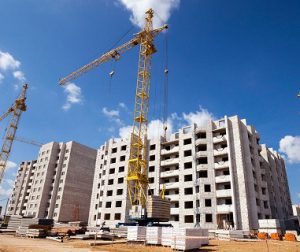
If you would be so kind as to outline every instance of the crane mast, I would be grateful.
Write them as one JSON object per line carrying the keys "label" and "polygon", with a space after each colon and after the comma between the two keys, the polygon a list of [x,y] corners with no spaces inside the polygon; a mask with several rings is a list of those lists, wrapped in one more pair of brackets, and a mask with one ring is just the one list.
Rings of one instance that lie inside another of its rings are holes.
{"label": "crane mast", "polygon": [[2,180],[4,173],[10,152],[11,152],[12,144],[15,137],[16,132],[22,112],[26,111],[26,103],[25,105],[26,97],[26,92],[28,88],[28,84],[24,84],[20,95],[15,101],[13,105],[9,109],[3,116],[0,116],[1,120],[9,114],[11,114],[12,115],[8,128],[7,128],[3,144],[1,149],[0,156],[0,184]]}
{"label": "crane mast", "polygon": [[120,58],[121,54],[125,52],[139,44],[140,46],[139,53],[137,79],[136,87],[134,113],[133,125],[130,140],[130,155],[128,163],[127,186],[130,202],[132,206],[141,206],[144,210],[147,200],[147,195],[148,181],[147,172],[148,168],[147,139],[147,132],[150,88],[151,66],[152,54],[156,52],[154,44],[154,38],[162,31],[168,28],[167,24],[154,30],[152,21],[154,13],[152,9],[150,9],[146,12],[145,25],[143,30],[133,36],[136,36],[128,42],[108,52],[65,77],[59,80],[59,85],[64,85],[87,72],[112,59],[117,60]]}
{"label": "crane mast", "polygon": [[151,31],[153,30],[152,20],[153,16],[153,10],[151,9],[146,12],[147,13],[144,31],[142,32],[139,55],[137,80],[136,89],[133,126],[131,135],[130,148],[130,156],[128,164],[128,169],[127,182],[129,198],[132,205],[138,205],[145,209],[147,197],[148,178],[147,177],[148,162],[147,157],[147,132],[148,118],[149,104],[151,68],[151,64],[152,54],[156,52],[154,44],[153,45],[154,38]]}

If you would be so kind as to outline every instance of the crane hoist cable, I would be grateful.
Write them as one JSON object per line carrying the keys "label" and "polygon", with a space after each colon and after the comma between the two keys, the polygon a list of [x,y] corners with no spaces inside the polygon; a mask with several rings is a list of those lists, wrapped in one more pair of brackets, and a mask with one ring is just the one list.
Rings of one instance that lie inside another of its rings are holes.
{"label": "crane hoist cable", "polygon": [[169,72],[168,61],[168,36],[166,32],[164,35],[164,43],[165,41],[164,50],[164,87],[163,110],[163,122],[164,138],[166,142],[167,135],[168,113],[168,76]]}

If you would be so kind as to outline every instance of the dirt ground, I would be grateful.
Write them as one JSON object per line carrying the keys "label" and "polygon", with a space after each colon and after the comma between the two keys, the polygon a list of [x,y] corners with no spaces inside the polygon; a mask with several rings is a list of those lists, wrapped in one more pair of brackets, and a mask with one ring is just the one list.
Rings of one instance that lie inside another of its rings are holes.
{"label": "dirt ground", "polygon": [[[39,239],[21,238],[10,235],[0,235],[0,252],[36,252],[40,251],[47,252],[88,252],[92,251],[107,252],[132,252],[130,251],[139,252],[169,252],[173,250],[167,247],[121,244],[113,244],[91,247],[89,244],[94,241],[90,240],[86,241],[75,241],[73,240],[62,243],[44,239]],[[300,242],[270,241],[267,242],[263,241],[243,242],[229,241],[210,240],[210,244],[197,251],[204,252],[220,251],[225,252],[250,252],[254,251],[263,252],[300,252]]]}

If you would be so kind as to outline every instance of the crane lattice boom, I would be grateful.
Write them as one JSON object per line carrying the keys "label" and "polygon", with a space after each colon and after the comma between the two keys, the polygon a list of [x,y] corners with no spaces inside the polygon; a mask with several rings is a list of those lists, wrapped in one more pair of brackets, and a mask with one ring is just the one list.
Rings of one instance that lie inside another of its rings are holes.
{"label": "crane lattice boom", "polygon": [[0,183],[2,181],[5,169],[12,146],[13,141],[15,137],[16,132],[19,123],[20,117],[23,111],[26,111],[26,103],[25,105],[26,97],[26,92],[28,88],[28,84],[24,84],[21,93],[19,97],[14,103],[10,109],[2,116],[0,116],[1,120],[9,114],[11,114],[12,115],[8,128],[7,128],[3,144],[1,149],[0,156]]}
{"label": "crane lattice boom", "polygon": [[150,89],[151,67],[152,54],[156,52],[154,44],[154,37],[156,36],[162,31],[168,28],[166,24],[158,29],[153,29],[152,21],[154,12],[151,9],[146,12],[145,25],[144,29],[135,35],[135,37],[128,42],[104,54],[100,57],[82,67],[60,80],[58,84],[63,85],[87,72],[112,59],[118,60],[123,53],[139,44],[140,45],[135,100],[133,125],[130,144],[130,156],[128,164],[127,184],[128,188],[128,192],[131,204],[140,206],[144,209],[147,199],[147,190],[148,184],[147,169],[148,165],[147,154],[147,127],[148,121],[149,101]]}

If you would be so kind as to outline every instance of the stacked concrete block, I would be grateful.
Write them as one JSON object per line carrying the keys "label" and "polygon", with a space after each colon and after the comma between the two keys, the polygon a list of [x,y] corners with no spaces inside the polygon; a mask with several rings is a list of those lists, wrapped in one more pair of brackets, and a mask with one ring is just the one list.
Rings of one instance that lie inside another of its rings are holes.
{"label": "stacked concrete block", "polygon": [[264,232],[269,234],[269,235],[273,233],[277,233],[282,234],[282,230],[281,228],[280,221],[277,219],[266,219],[264,220],[259,220],[259,232]]}
{"label": "stacked concrete block", "polygon": [[173,229],[175,228],[169,227],[162,227],[161,238],[161,245],[166,246],[171,246],[173,237]]}
{"label": "stacked concrete block", "polygon": [[147,227],[146,232],[146,240],[147,244],[161,245],[162,235],[162,227]]}
{"label": "stacked concrete block", "polygon": [[202,229],[198,228],[179,228],[173,230],[173,240],[171,246],[171,248],[179,250],[187,250],[200,249],[201,245],[208,244],[208,238],[204,238],[203,235]]}
{"label": "stacked concrete block", "polygon": [[146,241],[146,227],[142,226],[129,226],[127,230],[127,240],[130,241]]}

